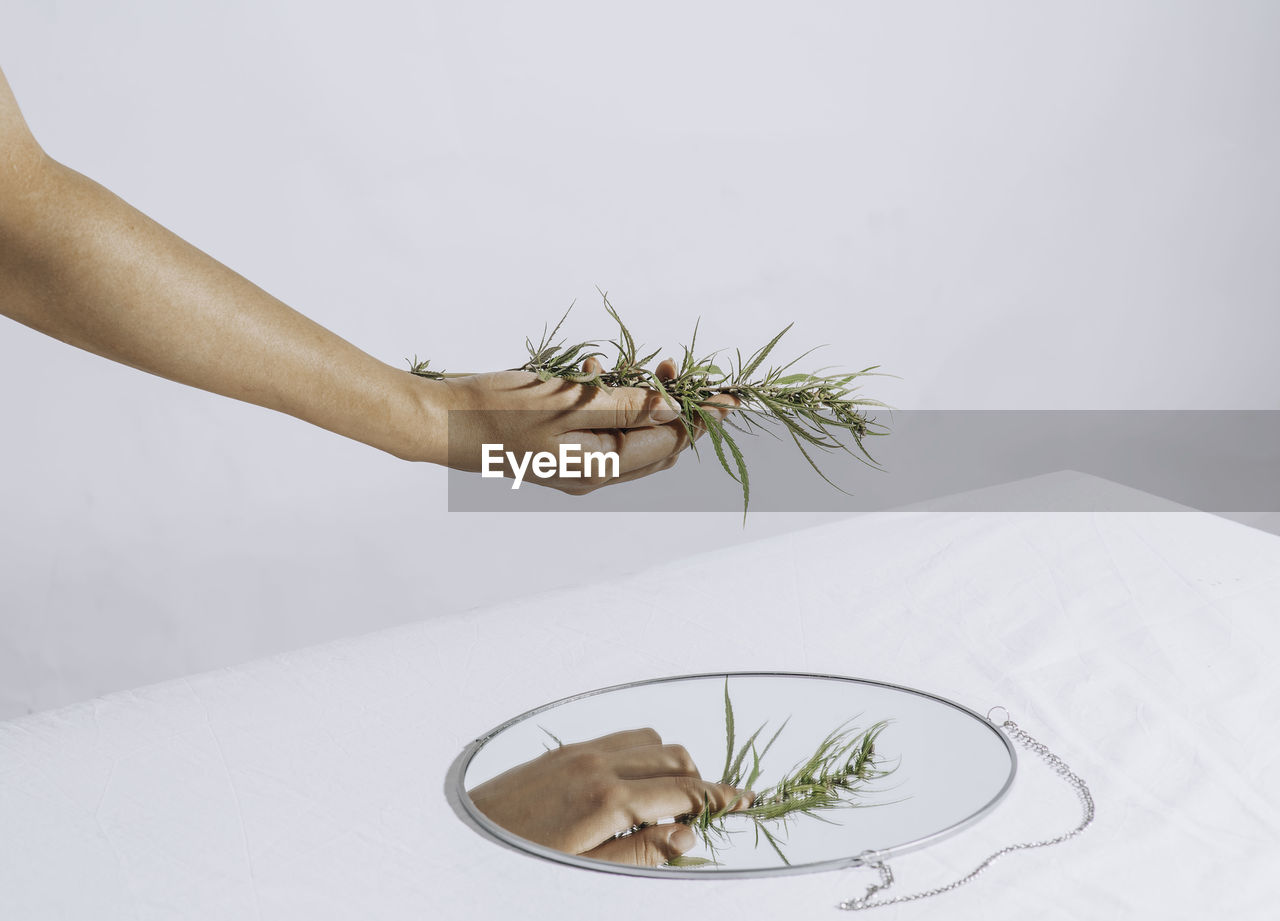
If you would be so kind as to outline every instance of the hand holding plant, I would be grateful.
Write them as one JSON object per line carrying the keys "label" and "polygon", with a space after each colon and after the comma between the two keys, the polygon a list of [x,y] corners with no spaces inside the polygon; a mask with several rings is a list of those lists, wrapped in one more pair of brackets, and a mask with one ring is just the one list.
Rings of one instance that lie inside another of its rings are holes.
{"label": "hand holding plant", "polygon": [[[585,386],[568,377],[541,378],[525,368],[500,372],[442,377],[430,386],[437,404],[456,411],[438,422],[435,428],[448,431],[447,459],[436,458],[456,469],[480,471],[482,444],[500,444],[512,452],[557,452],[561,444],[579,445],[582,451],[615,452],[619,458],[618,477],[540,478],[531,481],[575,495],[586,494],[605,485],[627,482],[674,466],[682,451],[705,432],[701,424],[690,429],[659,393],[649,388]],[[589,355],[577,368],[579,376],[588,377],[602,373],[598,358]],[[658,377],[675,374],[674,362],[662,362],[654,372]],[[731,406],[738,402],[729,395],[719,398],[720,405]],[[725,411],[711,406],[708,415],[721,419]]]}
{"label": "hand holding plant", "polygon": [[[652,370],[647,367],[662,350],[643,350],[605,296],[605,308],[618,327],[618,338],[608,342],[617,352],[612,367],[605,368],[597,341],[570,343],[557,339],[564,318],[536,344],[526,338],[528,360],[517,369],[492,375],[455,375],[432,369],[429,361],[410,360],[410,373],[448,385],[464,380],[471,394],[489,395],[475,403],[479,408],[508,408],[502,401],[515,399],[518,391],[532,386],[528,378],[562,387],[557,392],[581,408],[613,409],[617,394],[639,408],[637,415],[618,414],[616,430],[603,439],[585,430],[591,423],[565,406],[564,420],[582,426],[572,436],[595,444],[614,443],[627,447],[632,460],[615,483],[671,467],[677,453],[705,432],[722,467],[742,488],[744,515],[750,500],[750,482],[745,458],[729,426],[743,434],[780,425],[818,475],[839,489],[817,465],[814,453],[843,451],[869,464],[876,464],[863,443],[866,437],[886,432],[865,410],[885,405],[857,395],[857,380],[877,372],[874,366],[855,372],[796,372],[791,370],[807,353],[779,367],[764,364],[791,325],[746,358],[739,352],[721,368],[717,353],[700,356],[696,353],[697,326],[679,361],[665,360]],[[549,433],[553,439],[569,436],[559,421]],[[631,436],[629,429],[638,421],[652,431]],[[673,428],[660,429],[655,420],[684,429],[682,439]],[[463,434],[464,447],[469,447],[470,436]],[[595,416],[594,427],[600,429],[600,416]],[[669,415],[657,410],[664,405]]]}
{"label": "hand holding plant", "polygon": [[535,758],[471,789],[468,793],[476,807],[497,824],[523,838],[563,852],[611,862],[657,867],[694,846],[697,837],[686,823],[651,824],[663,819],[696,811],[711,803],[717,811],[746,807],[745,792],[730,786],[703,780],[684,747],[664,743],[652,728],[619,732],[580,743],[560,744]]}

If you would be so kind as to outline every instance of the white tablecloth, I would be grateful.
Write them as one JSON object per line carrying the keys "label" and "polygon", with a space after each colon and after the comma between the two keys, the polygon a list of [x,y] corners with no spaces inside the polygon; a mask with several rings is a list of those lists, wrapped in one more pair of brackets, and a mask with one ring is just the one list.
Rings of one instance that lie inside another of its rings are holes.
{"label": "white tablecloth", "polygon": [[[861,893],[871,876],[864,870],[748,881],[637,880],[541,862],[485,840],[455,816],[445,801],[444,773],[467,741],[519,711],[575,692],[634,679],[694,672],[771,669],[847,674],[898,683],[949,696],[982,712],[1000,703],[1090,782],[1099,807],[1096,826],[1068,845],[1008,856],[969,887],[936,899],[881,910],[878,917],[1019,918],[1272,918],[1280,853],[1280,812],[1275,791],[1280,683],[1272,660],[1280,630],[1280,539],[1201,513],[954,513],[882,513],[750,544],[618,580],[305,650],[0,724],[0,919],[702,918],[835,918],[834,902]],[[1039,763],[1024,755],[1014,790],[994,814],[949,841],[897,860],[897,892],[947,883],[1003,844],[1052,836],[1075,823],[1079,804]],[[626,518],[620,516],[595,538],[626,546]],[[675,517],[672,533],[696,543],[696,517]]]}

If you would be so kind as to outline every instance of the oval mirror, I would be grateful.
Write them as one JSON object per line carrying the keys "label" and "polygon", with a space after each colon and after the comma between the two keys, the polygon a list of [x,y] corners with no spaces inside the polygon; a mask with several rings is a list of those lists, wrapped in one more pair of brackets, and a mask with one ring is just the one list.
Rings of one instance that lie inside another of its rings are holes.
{"label": "oval mirror", "polygon": [[721,673],[650,680],[596,690],[541,706],[512,718],[470,744],[455,760],[448,781],[450,797],[466,822],[501,843],[539,857],[586,868],[645,876],[754,876],[817,871],[858,865],[866,851],[885,858],[926,845],[963,829],[992,810],[1010,788],[1017,767],[1013,746],[992,723],[958,703],[914,689],[847,677],[786,673]]}

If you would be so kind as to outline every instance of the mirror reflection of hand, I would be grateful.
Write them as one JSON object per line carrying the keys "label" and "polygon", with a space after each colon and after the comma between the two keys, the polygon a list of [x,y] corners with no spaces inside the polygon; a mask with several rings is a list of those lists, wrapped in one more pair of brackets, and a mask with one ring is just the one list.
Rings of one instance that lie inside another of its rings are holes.
{"label": "mirror reflection of hand", "polygon": [[[750,793],[702,779],[687,751],[680,745],[664,744],[652,728],[623,731],[581,743],[564,744],[471,789],[469,795],[476,807],[495,823],[525,839],[565,852],[599,860],[643,866],[658,866],[692,848],[697,836],[686,824],[660,820],[698,813],[708,800],[714,809],[749,807]],[[614,837],[634,828],[632,833]]]}

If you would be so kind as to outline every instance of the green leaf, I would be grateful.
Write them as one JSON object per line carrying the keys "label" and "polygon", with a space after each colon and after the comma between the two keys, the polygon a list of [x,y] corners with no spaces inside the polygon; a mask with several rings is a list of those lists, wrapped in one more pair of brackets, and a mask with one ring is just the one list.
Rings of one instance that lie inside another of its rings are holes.
{"label": "green leaf", "polygon": [[759,821],[756,824],[758,831],[764,835],[767,841],[785,865],[790,866],[790,862],[782,850],[774,836]]}
{"label": "green leaf", "polygon": [[724,685],[725,726],[726,736],[726,759],[721,782],[728,783],[735,744],[734,731],[734,720],[733,709],[728,687],[728,677],[726,675]]}
{"label": "green leaf", "polygon": [[724,442],[725,434],[723,425],[700,406],[695,405],[694,409],[702,421],[709,437],[718,460],[725,471],[736,481],[740,482],[737,475],[731,467],[724,451]]}
{"label": "green leaf", "polygon": [[781,339],[791,328],[793,323],[788,325],[749,359],[745,367],[739,367],[738,377],[744,379],[748,377],[755,371]]}
{"label": "green leaf", "polygon": [[741,779],[741,770],[747,753],[757,737],[764,728],[763,723],[749,738],[742,746],[733,762],[731,769],[727,773],[728,779],[722,782],[738,787]]}
{"label": "green leaf", "polygon": [[772,737],[770,739],[761,752],[760,757],[763,758],[773,746],[779,736],[789,723],[790,717],[788,716]]}
{"label": "green leaf", "polygon": [[749,480],[745,460],[735,440],[728,434],[727,430],[722,430],[722,435],[733,456],[738,472],[737,480],[741,483],[743,492],[743,516],[745,521],[750,495]]}

